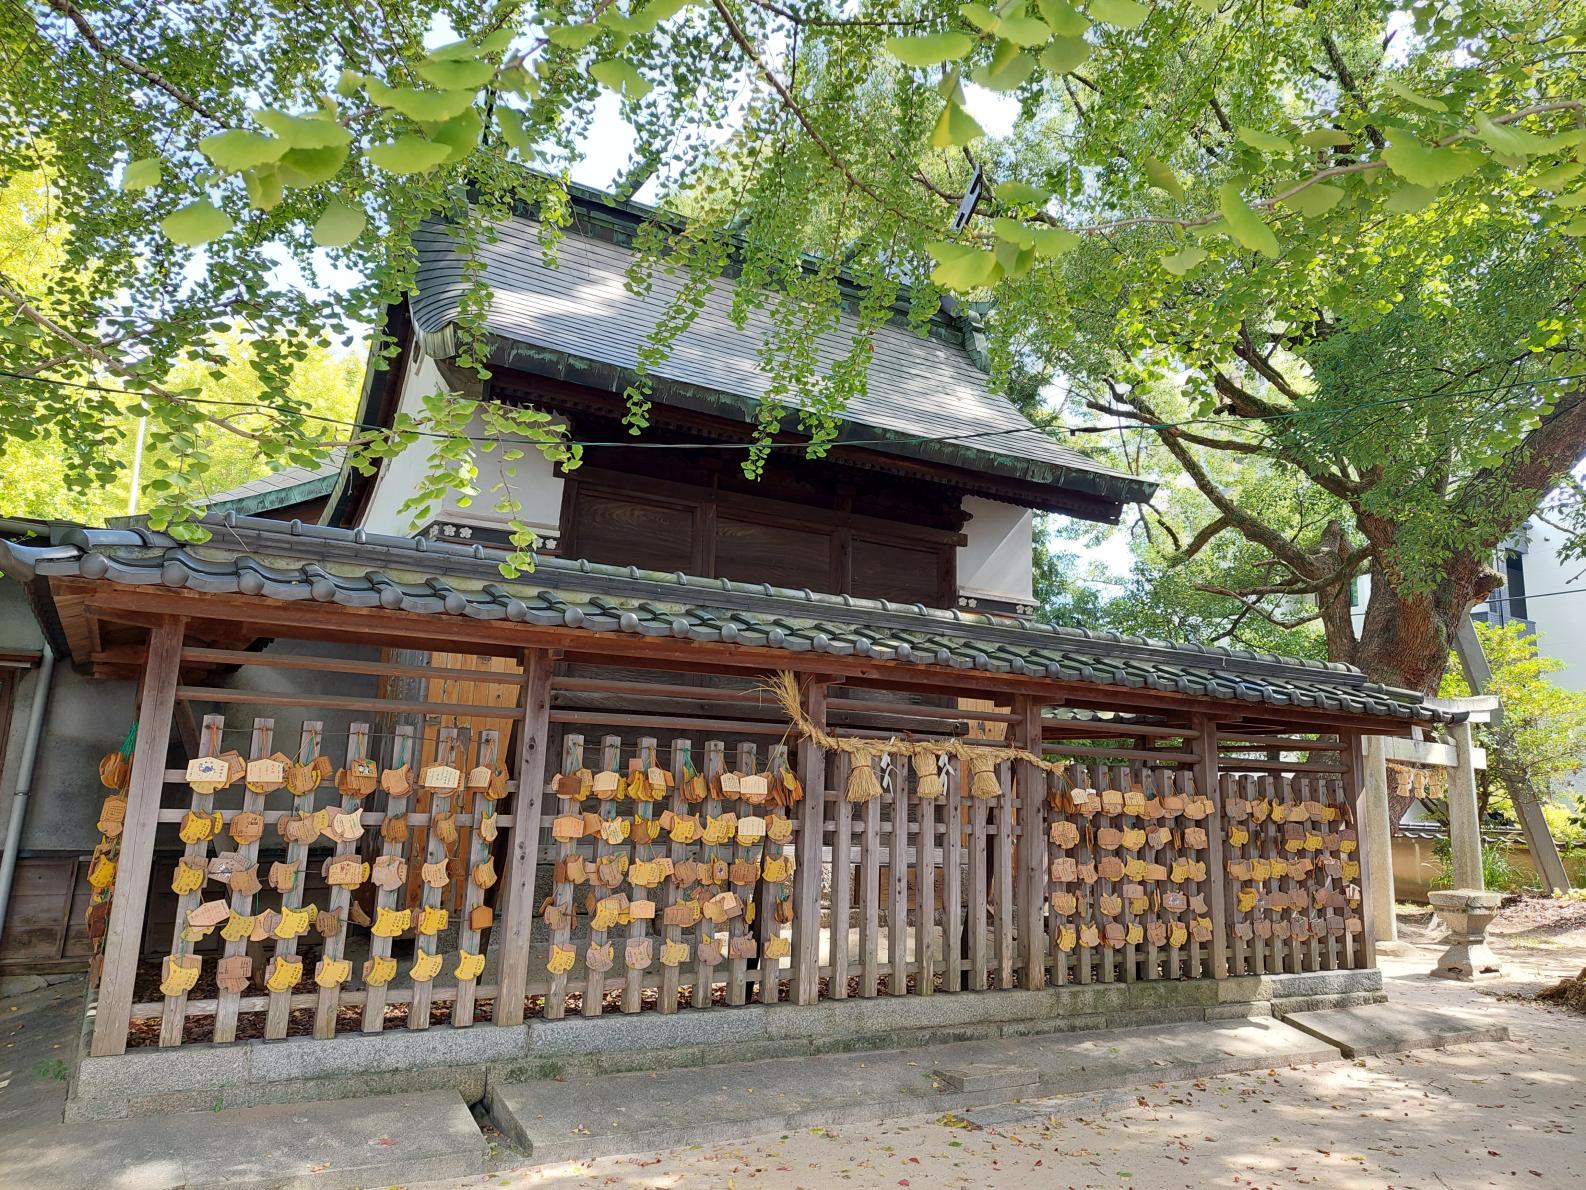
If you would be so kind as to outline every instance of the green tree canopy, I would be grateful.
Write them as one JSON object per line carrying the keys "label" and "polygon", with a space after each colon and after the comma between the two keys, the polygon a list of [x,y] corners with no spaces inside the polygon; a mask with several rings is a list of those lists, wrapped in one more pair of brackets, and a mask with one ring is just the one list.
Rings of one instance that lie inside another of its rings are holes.
{"label": "green tree canopy", "polygon": [[[470,260],[505,211],[532,204],[553,243],[568,214],[563,180],[607,95],[636,132],[627,187],[650,181],[662,211],[641,236],[635,286],[665,266],[689,278],[641,356],[642,374],[697,312],[699,291],[734,257],[740,317],[762,305],[775,327],[760,363],[771,378],[760,429],[767,438],[790,403],[818,453],[865,382],[871,332],[901,304],[923,318],[948,292],[989,301],[996,362],[1061,376],[1078,400],[1143,426],[1216,511],[1186,534],[1185,552],[1232,531],[1272,557],[1279,570],[1241,601],[1314,596],[1327,614],[1329,651],[1385,677],[1430,689],[1444,663],[1447,627],[1490,583],[1484,555],[1581,451],[1579,234],[1586,233],[1581,0],[1006,0],[1002,3],[836,3],[831,0],[635,0],[467,6],[400,0],[370,8],[217,1],[200,9],[28,0],[0,14],[5,172],[40,171],[72,228],[61,240],[63,266],[39,280],[0,275],[0,437],[44,423],[104,468],[113,419],[134,407],[175,447],[224,417],[166,381],[175,362],[239,323],[262,343],[253,367],[272,426],[259,453],[298,460],[339,446],[286,390],[296,352],[372,323],[413,285],[412,231],[427,217],[451,220]],[[1226,498],[1199,473],[1200,451],[1230,452],[1337,502],[1322,527],[1307,511],[1274,519]],[[437,468],[468,477],[462,417],[438,406],[377,439],[351,442],[361,463],[438,432]],[[825,372],[802,346],[846,308],[856,316],[852,351]],[[1376,578],[1365,639],[1344,635],[1337,592],[1363,568]],[[462,317],[460,363],[483,368],[483,282],[476,268]],[[495,410],[492,432],[534,435],[569,464],[578,454],[530,411]],[[628,425],[641,432],[649,404],[643,379],[628,392]],[[329,263],[351,269],[355,285],[319,285]],[[62,387],[111,380],[132,399]],[[179,488],[158,515],[180,514]]]}

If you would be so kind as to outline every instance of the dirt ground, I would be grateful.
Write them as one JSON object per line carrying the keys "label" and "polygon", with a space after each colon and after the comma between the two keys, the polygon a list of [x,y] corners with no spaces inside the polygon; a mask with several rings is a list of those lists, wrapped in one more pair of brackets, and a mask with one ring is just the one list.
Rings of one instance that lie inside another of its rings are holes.
{"label": "dirt ground", "polygon": [[1586,1175],[1586,1017],[1535,1003],[1535,990],[1586,965],[1586,903],[1520,902],[1504,913],[1491,937],[1506,976],[1479,989],[1430,978],[1438,933],[1428,913],[1407,907],[1400,924],[1406,953],[1381,960],[1393,1000],[1494,1018],[1510,1026],[1511,1042],[1226,1076],[1040,1102],[1029,1120],[982,1128],[959,1116],[923,1117],[877,1125],[832,1128],[638,1156],[515,1170],[456,1185],[555,1188],[822,1190],[832,1186],[929,1188],[1180,1187],[1538,1187],[1579,1186]]}

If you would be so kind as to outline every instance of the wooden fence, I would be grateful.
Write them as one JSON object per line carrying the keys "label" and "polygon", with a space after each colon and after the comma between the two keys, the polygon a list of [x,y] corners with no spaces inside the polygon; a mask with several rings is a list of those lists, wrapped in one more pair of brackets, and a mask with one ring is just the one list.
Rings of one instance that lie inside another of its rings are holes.
{"label": "wooden fence", "polygon": [[[854,756],[797,739],[748,681],[696,685],[555,673],[550,657],[531,651],[519,668],[469,676],[513,690],[513,707],[179,686],[176,705],[244,703],[295,715],[234,723],[216,709],[197,724],[197,756],[287,761],[279,781],[268,765],[215,787],[135,756],[115,904],[124,927],[140,932],[158,826],[183,838],[175,928],[158,966],[108,954],[94,1053],[135,1045],[471,1026],[476,1020],[696,1010],[758,1002],[973,993],[1017,987],[1208,978],[1368,966],[1374,959],[1362,928],[1354,736],[1228,735],[1208,716],[1062,718],[1027,697],[971,704],[870,691],[829,699],[824,684],[807,686],[806,711],[842,739],[960,739],[968,747],[1016,744],[1042,756],[998,763],[995,796],[975,796],[959,759],[936,760],[942,794],[925,798],[909,756],[888,753],[875,763],[879,797],[849,801]],[[391,678],[458,677],[454,668],[301,658],[301,667]],[[285,666],[281,657],[188,648],[180,661]],[[165,734],[145,721],[138,749],[164,751]],[[134,832],[152,789],[157,805],[148,832]],[[328,733],[324,723],[336,712],[364,716]]]}

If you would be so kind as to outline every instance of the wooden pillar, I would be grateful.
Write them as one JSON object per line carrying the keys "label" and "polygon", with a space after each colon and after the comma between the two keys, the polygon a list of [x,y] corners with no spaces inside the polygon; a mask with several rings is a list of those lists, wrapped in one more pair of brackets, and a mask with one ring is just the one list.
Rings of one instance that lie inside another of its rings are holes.
{"label": "wooden pillar", "polygon": [[552,672],[556,664],[551,651],[540,649],[525,650],[523,661],[525,679],[520,736],[521,749],[513,805],[512,852],[507,865],[507,886],[503,894],[504,918],[498,956],[498,993],[495,1001],[494,1022],[498,1025],[522,1025],[533,917],[542,803],[545,788]]}
{"label": "wooden pillar", "polygon": [[[807,737],[798,744],[797,774],[804,788],[804,800],[799,807],[793,916],[791,1001],[796,1004],[816,1004],[819,990],[819,953],[821,933],[820,895],[823,864],[823,839],[826,790],[826,753]],[[814,725],[825,727],[826,710],[826,687],[818,680],[807,687],[804,697],[804,710]],[[846,930],[847,922],[833,922],[832,928]]]}
{"label": "wooden pillar", "polygon": [[1224,978],[1230,974],[1229,958],[1228,880],[1224,852],[1226,834],[1218,755],[1218,722],[1213,716],[1199,715],[1194,718],[1193,725],[1199,737],[1196,749],[1195,780],[1198,795],[1212,799],[1213,809],[1204,822],[1208,843],[1207,873],[1208,899],[1212,922],[1211,965],[1213,978]]}
{"label": "wooden pillar", "polygon": [[[1377,948],[1380,943],[1396,944],[1396,922],[1393,910],[1393,884],[1391,864],[1391,841],[1387,827],[1386,770],[1383,737],[1364,736],[1354,731],[1339,731],[1339,742],[1344,745],[1346,797],[1354,807],[1353,822],[1357,832],[1362,910],[1366,925],[1359,935],[1364,953],[1363,967],[1374,968]],[[1380,827],[1375,829],[1369,812],[1374,799],[1380,794]],[[1368,833],[1378,829],[1381,855],[1386,857],[1386,869],[1378,869],[1379,853]],[[1378,933],[1377,918],[1385,910],[1387,934]]]}
{"label": "wooden pillar", "polygon": [[139,698],[138,733],[133,755],[119,861],[90,1050],[92,1056],[118,1055],[125,1051],[151,873],[168,746],[171,732],[185,622],[182,617],[162,617],[151,630]]}
{"label": "wooden pillar", "polygon": [[[1044,987],[1046,966],[1045,943],[1046,858],[1045,797],[1047,783],[1045,770],[1028,761],[1020,761],[1017,766],[1018,808],[1020,826],[1016,899],[1022,986],[1028,990]],[[1023,696],[1015,702],[1021,746],[1027,751],[1040,756],[1042,750],[1042,702],[1033,697]]]}
{"label": "wooden pillar", "polygon": [[1448,726],[1455,754],[1455,763],[1448,775],[1447,793],[1452,864],[1453,888],[1461,890],[1484,890],[1484,883],[1478,802],[1473,757],[1472,727],[1470,721],[1466,720]]}
{"label": "wooden pillar", "polygon": [[1358,848],[1363,875],[1368,869],[1374,874],[1369,884],[1363,876],[1365,935],[1376,944],[1397,945],[1397,937],[1392,866],[1392,837],[1389,807],[1385,738],[1378,736],[1362,736],[1352,733],[1348,737],[1352,744],[1347,751],[1353,783],[1349,793],[1357,801]]}

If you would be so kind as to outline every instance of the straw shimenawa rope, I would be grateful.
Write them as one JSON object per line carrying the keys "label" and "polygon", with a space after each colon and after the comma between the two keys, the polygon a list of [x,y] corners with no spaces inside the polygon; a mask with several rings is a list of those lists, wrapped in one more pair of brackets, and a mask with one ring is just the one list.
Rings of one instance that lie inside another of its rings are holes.
{"label": "straw shimenawa rope", "polygon": [[795,674],[782,670],[762,688],[775,697],[793,726],[803,735],[826,751],[848,754],[853,761],[845,797],[850,802],[865,802],[881,794],[882,790],[873,765],[884,755],[910,756],[917,777],[916,792],[922,798],[940,797],[944,791],[936,760],[944,755],[959,760],[969,772],[969,792],[972,797],[986,799],[997,797],[1002,793],[995,766],[1006,761],[1023,761],[1060,776],[1067,784],[1065,769],[1069,762],[1048,760],[1023,748],[991,744],[971,744],[963,740],[918,741],[893,738],[878,740],[837,737],[812,721],[804,710]]}

